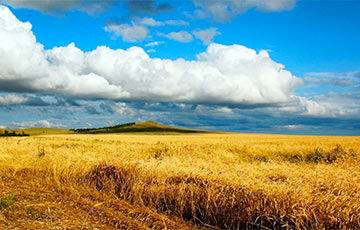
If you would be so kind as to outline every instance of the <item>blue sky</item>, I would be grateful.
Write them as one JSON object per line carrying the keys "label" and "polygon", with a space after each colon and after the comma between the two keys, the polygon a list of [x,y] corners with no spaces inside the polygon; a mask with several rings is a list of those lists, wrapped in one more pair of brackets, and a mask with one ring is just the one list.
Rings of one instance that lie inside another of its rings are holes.
{"label": "blue sky", "polygon": [[[0,126],[12,128],[30,126],[79,127],[100,126],[138,120],[155,120],[160,122],[188,127],[255,132],[356,135],[360,135],[360,68],[360,1],[297,1],[293,0],[247,1],[240,0],[214,1],[195,0],[191,1],[90,1],[79,0],[69,1],[42,1],[0,0],[3,5],[0,12],[0,56]],[[25,22],[31,23],[31,28],[25,28]]]}

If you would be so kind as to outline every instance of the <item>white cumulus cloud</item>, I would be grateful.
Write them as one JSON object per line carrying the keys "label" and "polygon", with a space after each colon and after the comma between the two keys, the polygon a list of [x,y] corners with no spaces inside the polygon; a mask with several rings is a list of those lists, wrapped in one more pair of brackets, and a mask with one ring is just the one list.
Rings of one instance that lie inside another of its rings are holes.
{"label": "white cumulus cloud", "polygon": [[210,0],[212,1],[204,0],[192,0],[197,8],[196,13],[198,17],[209,17],[213,18],[218,21],[225,21],[230,19],[230,18],[254,8],[260,11],[273,12],[288,10],[292,9],[296,4],[296,0],[224,0]]}
{"label": "white cumulus cloud", "polygon": [[144,25],[149,26],[162,26],[163,24],[163,23],[152,18],[145,17],[145,18],[140,19],[139,22]]}
{"label": "white cumulus cloud", "polygon": [[11,125],[15,127],[22,128],[32,128],[36,127],[41,128],[50,128],[59,127],[63,127],[63,125],[55,124],[47,120],[40,120],[36,121],[32,121],[16,122],[12,122]]}
{"label": "white cumulus cloud", "polygon": [[174,26],[187,26],[190,24],[186,21],[182,20],[175,20],[171,19],[173,20],[165,20],[164,23],[165,25]]}
{"label": "white cumulus cloud", "polygon": [[166,42],[160,41],[152,41],[154,42],[150,42],[145,45],[145,47],[152,47],[161,45],[165,43]]}
{"label": "white cumulus cloud", "polygon": [[307,97],[292,95],[287,103],[283,104],[279,109],[279,111],[294,114],[298,114],[306,117],[333,117],[331,118],[339,117],[356,118],[360,113],[360,102],[357,95],[353,95],[352,93],[339,93],[331,92],[323,95],[319,95],[311,97]]}
{"label": "white cumulus cloud", "polygon": [[24,98],[24,97],[13,94],[8,95],[0,96],[0,106],[3,105],[9,105],[22,104],[26,102],[27,102],[27,98]]}
{"label": "white cumulus cloud", "polygon": [[115,2],[115,0],[100,1],[72,0],[0,0],[0,4],[2,3],[11,6],[15,8],[24,8],[36,10],[49,14],[62,14],[68,11],[74,10],[78,10],[87,13],[91,15],[96,14],[102,12]]}
{"label": "white cumulus cloud", "polygon": [[128,107],[126,103],[117,103],[113,106],[113,110],[118,114],[122,116],[127,116],[134,115],[135,113],[135,112],[132,108]]}
{"label": "white cumulus cloud", "polygon": [[198,39],[200,40],[205,44],[210,44],[215,36],[220,34],[217,30],[217,28],[212,27],[207,29],[201,30],[197,30],[193,31],[194,36]]}
{"label": "white cumulus cloud", "polygon": [[188,22],[183,20],[179,20],[169,19],[170,20],[159,21],[153,18],[149,17],[146,17],[142,18],[136,18],[134,23],[141,24],[151,27],[164,26],[188,26],[189,24]]}
{"label": "white cumulus cloud", "polygon": [[291,124],[289,125],[280,126],[279,128],[284,128],[290,130],[299,130],[304,128],[304,126],[302,125]]}
{"label": "white cumulus cloud", "polygon": [[177,32],[171,32],[165,35],[165,37],[166,37],[173,40],[180,42],[185,43],[191,42],[193,40],[193,36],[188,32],[186,31],[179,31]]}
{"label": "white cumulus cloud", "polygon": [[284,66],[272,60],[266,51],[259,52],[241,45],[232,45],[210,44],[205,52],[198,54],[196,59],[192,61],[181,59],[174,60],[155,58],[151,58],[141,47],[132,47],[126,50],[120,49],[115,50],[104,46],[100,46],[90,52],[85,52],[76,47],[74,43],[64,47],[57,47],[47,50],[38,42],[31,30],[31,24],[27,22],[21,22],[13,15],[7,7],[0,6],[0,91],[5,89],[16,91],[35,91],[87,98],[100,98],[126,100],[157,101],[187,103],[238,104],[274,103],[287,102],[292,95],[292,91],[301,81],[286,70]]}
{"label": "white cumulus cloud", "polygon": [[122,24],[113,23],[106,25],[104,28],[105,31],[111,33],[117,37],[121,37],[124,41],[129,42],[136,42],[144,40],[148,35],[149,31],[145,26],[134,24]]}
{"label": "white cumulus cloud", "polygon": [[233,113],[233,110],[227,107],[221,107],[214,110],[217,112],[224,113],[226,114],[230,114]]}

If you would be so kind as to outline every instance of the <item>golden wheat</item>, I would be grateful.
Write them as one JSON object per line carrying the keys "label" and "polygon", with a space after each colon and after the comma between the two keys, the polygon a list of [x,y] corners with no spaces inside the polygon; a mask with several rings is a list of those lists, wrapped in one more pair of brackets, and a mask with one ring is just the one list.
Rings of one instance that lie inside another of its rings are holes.
{"label": "golden wheat", "polygon": [[[14,193],[16,197],[14,204],[0,210],[0,225],[11,227],[22,226],[21,217],[28,227],[35,223],[31,217],[38,217],[48,226],[76,227],[127,228],[165,228],[180,229],[198,226],[234,229],[241,228],[287,228],[291,229],[312,228],[360,228],[360,137],[325,137],[247,134],[200,134],[178,135],[135,135],[127,134],[115,135],[77,135],[73,134],[0,139],[0,197],[6,197]],[[69,221],[42,217],[49,216],[44,210],[30,209],[21,215],[18,208],[31,206],[34,201],[28,197],[21,201],[19,193],[30,193],[38,184],[65,194],[58,202],[69,199],[76,203],[72,206],[57,207],[47,200],[43,206],[60,210],[80,205],[92,207],[85,210],[86,215],[91,216],[85,224],[77,225],[73,216],[68,216]],[[17,179],[30,184],[23,188],[19,188],[17,183],[11,186],[6,180]],[[10,213],[20,218],[16,223],[11,221]],[[124,208],[124,202],[129,205]]]}

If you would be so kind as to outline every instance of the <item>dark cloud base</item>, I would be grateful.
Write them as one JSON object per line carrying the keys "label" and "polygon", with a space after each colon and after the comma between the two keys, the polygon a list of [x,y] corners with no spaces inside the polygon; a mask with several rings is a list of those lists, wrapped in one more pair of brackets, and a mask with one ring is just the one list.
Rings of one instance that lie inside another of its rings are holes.
{"label": "dark cloud base", "polygon": [[235,131],[249,133],[268,133],[291,134],[324,135],[360,135],[360,119],[352,118],[325,118],[284,114],[280,117],[278,113],[271,113],[277,108],[248,108],[234,107],[230,110],[221,110],[222,107],[214,105],[202,105],[170,103],[122,102],[117,102],[105,100],[88,100],[68,98],[53,96],[47,96],[27,95],[28,101],[24,104],[0,106],[0,126],[12,127],[15,128],[31,124],[41,125],[46,124],[56,127],[81,128],[86,127],[98,127],[142,120],[152,120],[166,124],[199,129],[230,131]]}

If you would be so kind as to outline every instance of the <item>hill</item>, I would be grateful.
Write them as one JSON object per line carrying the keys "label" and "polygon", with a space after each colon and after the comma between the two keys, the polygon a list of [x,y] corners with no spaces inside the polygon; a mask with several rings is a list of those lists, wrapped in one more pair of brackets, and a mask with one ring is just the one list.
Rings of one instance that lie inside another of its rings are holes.
{"label": "hill", "polygon": [[15,131],[18,132],[23,132],[30,135],[45,135],[62,134],[69,134],[74,133],[68,129],[52,128],[26,128],[24,129],[19,129]]}
{"label": "hill", "polygon": [[98,128],[86,129],[76,129],[70,130],[75,132],[76,133],[89,134],[112,133],[137,133],[141,132],[150,133],[205,133],[206,131],[188,129],[171,126],[164,125],[156,122],[150,121],[146,121],[144,122],[132,123],[128,123],[114,126]]}
{"label": "hill", "polygon": [[151,121],[145,121],[143,122],[131,123],[127,123],[113,126],[97,128],[83,129],[76,129],[54,128],[25,128],[21,129],[11,130],[0,129],[0,136],[15,136],[44,135],[67,134],[79,133],[80,134],[93,134],[116,133],[164,133],[162,134],[171,133],[206,133],[206,131],[188,129],[170,126],[165,125]]}

